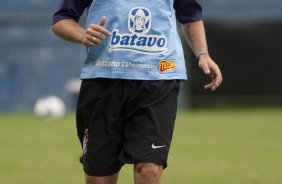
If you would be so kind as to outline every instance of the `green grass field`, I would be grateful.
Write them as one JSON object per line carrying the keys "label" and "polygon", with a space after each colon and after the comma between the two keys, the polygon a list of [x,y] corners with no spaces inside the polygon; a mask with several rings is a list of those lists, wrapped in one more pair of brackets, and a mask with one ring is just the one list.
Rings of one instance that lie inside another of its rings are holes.
{"label": "green grass field", "polygon": [[[282,184],[282,109],[229,109],[227,110],[199,110],[188,112],[179,112],[176,124],[173,143],[169,157],[169,167],[164,171],[162,183],[167,184]],[[74,117],[71,113],[62,119],[53,121],[45,121],[28,114],[0,114],[0,184],[84,184],[82,168],[78,160],[80,153],[80,148],[76,135]],[[125,166],[121,172],[119,184],[132,184],[132,166]]]}

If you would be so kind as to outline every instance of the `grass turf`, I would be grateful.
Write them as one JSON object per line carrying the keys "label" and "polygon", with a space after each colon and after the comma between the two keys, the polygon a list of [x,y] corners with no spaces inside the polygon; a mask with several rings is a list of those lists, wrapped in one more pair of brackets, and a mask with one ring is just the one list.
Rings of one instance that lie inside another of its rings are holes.
{"label": "grass turf", "polygon": [[[163,172],[162,184],[269,184],[280,184],[282,180],[282,109],[229,109],[227,110],[200,110],[185,112],[179,112],[176,122],[174,137],[169,157],[168,168]],[[84,183],[82,168],[78,161],[80,154],[80,149],[75,130],[74,114],[69,114],[63,119],[48,121],[37,118],[30,114],[0,114],[0,184],[29,184],[33,183],[48,184],[75,184]],[[119,184],[133,184],[132,166],[125,166],[120,174]]]}

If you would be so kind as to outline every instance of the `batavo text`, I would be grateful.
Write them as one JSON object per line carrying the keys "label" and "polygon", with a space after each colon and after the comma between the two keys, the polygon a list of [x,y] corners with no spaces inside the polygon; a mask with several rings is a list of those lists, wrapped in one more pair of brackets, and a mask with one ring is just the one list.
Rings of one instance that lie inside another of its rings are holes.
{"label": "batavo text", "polygon": [[114,30],[112,33],[111,44],[111,48],[119,50],[120,49],[127,50],[135,52],[150,53],[161,53],[167,50],[166,45],[167,45],[167,41],[165,37],[164,36],[152,35],[128,34],[130,33],[120,34],[118,30]]}

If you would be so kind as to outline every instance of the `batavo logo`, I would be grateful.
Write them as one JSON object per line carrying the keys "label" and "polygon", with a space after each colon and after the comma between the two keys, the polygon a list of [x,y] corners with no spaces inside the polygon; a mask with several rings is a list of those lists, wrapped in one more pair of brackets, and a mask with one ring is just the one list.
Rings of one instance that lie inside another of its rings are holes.
{"label": "batavo logo", "polygon": [[168,60],[164,60],[160,61],[160,72],[163,73],[168,70],[172,70],[172,69],[176,68],[176,64],[173,60],[167,61]]}
{"label": "batavo logo", "polygon": [[135,7],[130,10],[128,18],[128,28],[131,33],[120,33],[118,29],[114,29],[112,32],[110,47],[109,51],[121,50],[125,51],[142,53],[143,54],[159,54],[167,51],[167,40],[165,36],[161,35],[150,35],[148,34],[151,28],[152,24],[152,19],[151,12],[147,8],[143,7]]}

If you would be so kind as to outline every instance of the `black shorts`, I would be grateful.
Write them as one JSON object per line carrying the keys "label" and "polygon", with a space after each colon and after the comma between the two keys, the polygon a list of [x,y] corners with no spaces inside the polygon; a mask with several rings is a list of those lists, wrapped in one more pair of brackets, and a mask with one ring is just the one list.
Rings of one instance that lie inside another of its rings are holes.
{"label": "black shorts", "polygon": [[82,81],[77,108],[77,130],[79,139],[83,148],[83,154],[82,161],[85,173],[92,176],[104,176],[111,175],[119,171],[124,164],[153,163],[166,167],[167,163],[167,158],[172,137],[177,108],[177,98],[179,91],[180,82],[176,80],[145,81],[137,80],[102,79],[91,79]]}

